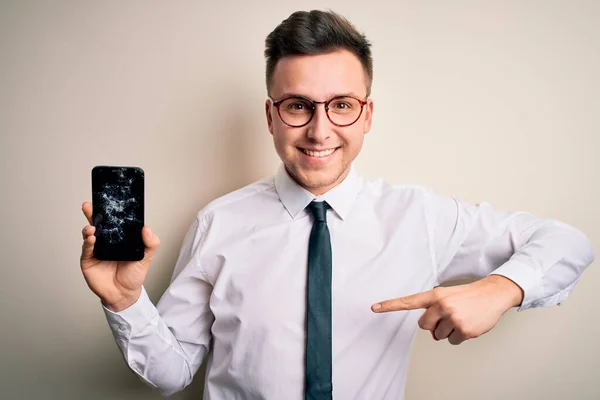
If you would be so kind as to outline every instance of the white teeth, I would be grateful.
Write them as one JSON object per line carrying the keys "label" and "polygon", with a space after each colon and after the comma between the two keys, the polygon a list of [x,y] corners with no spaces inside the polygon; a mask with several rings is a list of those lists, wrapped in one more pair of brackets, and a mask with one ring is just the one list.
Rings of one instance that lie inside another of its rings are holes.
{"label": "white teeth", "polygon": [[314,157],[325,157],[333,153],[336,149],[334,148],[332,149],[330,149],[322,151],[313,151],[305,149],[302,149],[303,152],[308,155]]}

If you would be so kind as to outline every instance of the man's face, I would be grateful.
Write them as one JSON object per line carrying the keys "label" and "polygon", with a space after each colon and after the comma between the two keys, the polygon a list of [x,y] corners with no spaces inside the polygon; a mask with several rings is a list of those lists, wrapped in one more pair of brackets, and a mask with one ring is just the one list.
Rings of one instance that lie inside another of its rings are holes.
{"label": "man's face", "polygon": [[[300,127],[290,127],[283,122],[271,100],[266,100],[266,113],[269,130],[273,137],[276,150],[291,177],[300,185],[317,195],[324,193],[342,181],[349,171],[350,165],[359,153],[362,147],[364,135],[370,130],[373,108],[373,103],[370,99],[363,109],[359,119],[350,126],[338,127],[329,120],[322,104],[317,105],[314,115],[307,125]],[[365,72],[358,58],[349,51],[341,50],[326,54],[283,57],[277,64],[273,74],[270,97],[276,101],[281,100],[291,95],[299,95],[315,101],[326,101],[338,95],[352,95],[364,101],[367,94],[367,81]],[[295,104],[295,108],[302,107]]]}

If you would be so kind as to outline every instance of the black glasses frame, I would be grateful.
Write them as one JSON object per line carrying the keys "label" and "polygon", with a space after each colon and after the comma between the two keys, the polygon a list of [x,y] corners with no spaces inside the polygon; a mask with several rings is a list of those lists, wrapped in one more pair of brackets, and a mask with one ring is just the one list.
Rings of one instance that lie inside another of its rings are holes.
{"label": "black glasses frame", "polygon": [[[273,104],[277,110],[279,117],[285,124],[291,127],[301,127],[305,126],[311,122],[314,116],[316,108],[316,105],[320,104],[324,105],[327,117],[332,124],[339,127],[346,127],[352,125],[360,119],[365,105],[368,103],[366,99],[363,100],[354,96],[336,96],[326,101],[315,101],[309,98],[298,95],[294,96],[289,96],[275,102],[272,98],[270,98]],[[280,106],[283,102],[293,98],[305,100],[312,105],[312,112],[310,117],[306,123],[299,125],[288,124],[282,116],[281,117]],[[353,122],[346,124],[338,124],[334,122],[331,118],[329,114],[329,105],[332,101],[342,98],[351,98],[359,102],[361,106],[360,111],[357,117]]]}

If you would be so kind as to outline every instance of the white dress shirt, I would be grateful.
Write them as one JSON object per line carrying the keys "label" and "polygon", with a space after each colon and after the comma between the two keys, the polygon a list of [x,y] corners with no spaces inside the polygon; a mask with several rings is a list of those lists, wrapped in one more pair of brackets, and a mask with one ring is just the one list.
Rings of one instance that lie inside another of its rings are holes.
{"label": "white dress shirt", "polygon": [[[116,314],[104,308],[109,325],[129,367],[148,384],[167,396],[188,386],[207,353],[209,357],[203,399],[245,399],[302,400],[304,391],[306,275],[308,243],[313,220],[304,209],[316,197],[295,183],[281,166],[275,176],[252,184],[213,201],[198,213],[186,236],[173,273],[172,282],[155,308],[144,289],[136,304]],[[571,226],[554,220],[541,219],[524,212],[497,212],[486,203],[474,206],[441,196],[419,186],[391,185],[382,180],[366,181],[353,169],[343,182],[317,199],[329,202],[327,221],[331,236],[333,257],[332,280],[333,391],[334,399],[403,399],[410,353],[422,310],[374,314],[369,307],[376,302],[428,290],[447,280],[467,276],[504,275],[524,289],[524,299],[518,310],[559,304],[567,297],[594,257],[588,237]]]}

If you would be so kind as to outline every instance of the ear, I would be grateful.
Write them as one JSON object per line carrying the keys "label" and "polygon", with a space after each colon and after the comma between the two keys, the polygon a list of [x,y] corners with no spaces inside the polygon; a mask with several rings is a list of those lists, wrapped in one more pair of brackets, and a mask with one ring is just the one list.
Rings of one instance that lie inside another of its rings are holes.
{"label": "ear", "polygon": [[265,109],[266,117],[269,131],[273,136],[273,121],[271,111],[271,101],[272,100],[268,99],[265,102]]}
{"label": "ear", "polygon": [[369,132],[371,128],[373,112],[374,112],[374,104],[373,100],[369,98],[366,105],[365,106],[365,113],[364,132],[365,134],[369,133]]}

